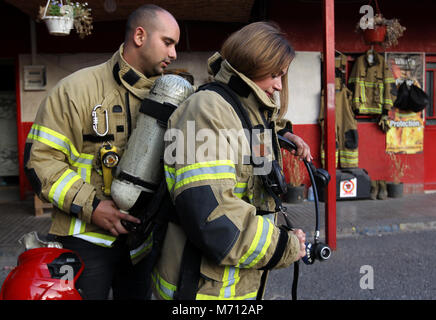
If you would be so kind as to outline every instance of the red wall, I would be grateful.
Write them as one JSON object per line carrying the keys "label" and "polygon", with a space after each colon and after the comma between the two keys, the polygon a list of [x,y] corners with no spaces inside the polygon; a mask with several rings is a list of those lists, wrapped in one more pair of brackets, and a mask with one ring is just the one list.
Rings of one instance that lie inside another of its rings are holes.
{"label": "red wall", "polygon": [[[380,10],[387,19],[398,18],[401,24],[407,28],[397,47],[392,47],[387,51],[408,52],[431,52],[436,53],[436,21],[435,17],[436,7],[436,2],[431,0],[412,1],[408,0],[379,0]],[[288,35],[296,50],[303,51],[323,51],[322,1],[305,3],[297,1],[279,0],[269,1],[268,14],[271,20],[276,21]],[[336,49],[345,53],[362,52],[368,49],[355,30],[356,25],[362,16],[359,12],[360,6],[369,3],[353,1],[349,3],[342,1],[335,1],[335,31]],[[379,51],[384,51],[380,48],[375,48]]]}
{"label": "red wall", "polygon": [[[399,45],[388,51],[436,53],[436,21],[433,16],[436,11],[436,2],[429,0],[412,1],[406,0],[378,0],[382,12],[386,18],[399,18],[402,25],[407,27],[405,34],[400,40]],[[288,35],[296,50],[301,51],[323,51],[322,1],[314,2],[306,2],[283,0],[268,0],[267,16],[278,23]],[[110,52],[116,51],[123,40],[124,21],[108,22],[94,23],[94,31],[92,35],[82,40],[73,33],[67,37],[54,37],[49,35],[44,24],[37,22],[37,53]],[[5,45],[0,53],[0,58],[15,58],[20,54],[30,53],[30,32],[29,18],[15,7],[0,1],[0,9],[2,16],[0,23],[0,35]],[[385,137],[375,124],[370,122],[359,122],[359,166],[367,170],[372,179],[388,179],[389,162],[385,152]],[[242,24],[235,24],[195,22],[181,22],[181,37],[178,50],[207,51],[218,50],[223,40],[233,31],[238,29]],[[344,53],[362,53],[368,49],[361,39],[359,34],[355,33],[355,27],[361,16],[359,9],[363,3],[336,1],[335,7],[336,49]],[[423,170],[425,163],[423,154],[404,155],[411,167],[404,181],[409,184],[412,191],[421,190],[424,182],[428,182]],[[295,125],[294,130],[308,142],[315,157],[315,164],[319,164],[319,148],[320,134],[318,124]],[[19,143],[22,148],[29,124],[18,129],[23,132]],[[426,137],[425,148],[434,148],[435,139]],[[379,52],[384,50],[376,47]]]}
{"label": "red wall", "polygon": [[424,178],[425,189],[430,190],[436,190],[436,150],[435,146],[436,138],[436,126],[428,126],[425,128],[424,141],[424,146],[426,154],[424,162],[425,172],[425,180]]}
{"label": "red wall", "polygon": [[[388,51],[405,52],[417,52],[436,53],[436,20],[434,16],[436,9],[436,2],[429,0],[424,0],[411,2],[406,0],[384,0],[379,2],[381,11],[387,19],[398,18],[401,24],[407,28],[398,45],[388,49]],[[288,35],[290,40],[297,51],[323,51],[322,1],[315,3],[292,2],[284,0],[270,1],[269,12],[270,19],[276,21]],[[372,179],[392,180],[390,173],[390,160],[385,152],[386,144],[385,136],[374,122],[360,122],[358,123],[359,141],[359,167],[366,169]],[[362,15],[359,11],[360,6],[367,3],[346,3],[343,1],[335,3],[335,35],[336,49],[346,54],[355,53],[363,53],[370,48],[354,30]],[[400,155],[409,166],[403,179],[406,193],[423,191],[425,182],[426,189],[435,188],[430,186],[436,182],[436,174],[431,177],[425,175],[425,162],[428,166],[431,159],[424,159],[424,153],[410,155]],[[320,136],[319,125],[294,125],[295,132],[303,137],[309,144],[316,161],[319,161]],[[436,148],[436,131],[426,130],[425,147],[427,151]],[[384,49],[376,46],[375,50],[382,53]],[[433,133],[434,138],[429,138],[429,133]]]}

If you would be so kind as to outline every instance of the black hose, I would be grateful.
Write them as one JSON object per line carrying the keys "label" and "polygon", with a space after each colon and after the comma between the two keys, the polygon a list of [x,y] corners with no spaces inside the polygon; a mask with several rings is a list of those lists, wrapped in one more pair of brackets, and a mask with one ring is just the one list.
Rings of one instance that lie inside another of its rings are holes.
{"label": "black hose", "polygon": [[298,259],[295,263],[294,261],[294,273],[293,278],[291,296],[292,294],[292,300],[297,300],[297,292],[299,273],[299,261]]}
{"label": "black hose", "polygon": [[312,169],[309,163],[305,160],[303,160],[309,174],[310,180],[312,185],[314,197],[315,210],[316,216],[315,235],[315,242],[319,241],[318,240],[318,236],[320,228],[320,224],[319,219],[320,221],[319,206],[319,202],[317,189],[315,180],[314,178]]}

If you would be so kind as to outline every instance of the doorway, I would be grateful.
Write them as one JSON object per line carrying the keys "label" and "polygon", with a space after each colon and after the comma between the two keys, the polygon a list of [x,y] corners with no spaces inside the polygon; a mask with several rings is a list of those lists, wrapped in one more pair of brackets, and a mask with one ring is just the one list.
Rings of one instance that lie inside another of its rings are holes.
{"label": "doorway", "polygon": [[15,64],[13,59],[0,59],[0,147],[0,201],[7,201],[19,199],[19,173],[18,158],[17,135],[16,104],[15,77]]}
{"label": "doorway", "polygon": [[426,56],[426,92],[429,97],[429,104],[426,109],[425,114],[424,143],[424,173],[425,177],[424,186],[424,190],[432,190],[436,191],[436,118],[436,56]]}

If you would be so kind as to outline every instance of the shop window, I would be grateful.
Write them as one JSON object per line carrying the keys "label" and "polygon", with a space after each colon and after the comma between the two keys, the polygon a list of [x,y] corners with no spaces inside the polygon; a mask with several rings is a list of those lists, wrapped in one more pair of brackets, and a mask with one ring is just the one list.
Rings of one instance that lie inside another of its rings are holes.
{"label": "shop window", "polygon": [[0,79],[0,164],[0,188],[6,186],[17,185],[19,172],[18,163],[17,131],[16,112],[15,74],[14,60],[4,59],[0,59],[0,74],[2,75]]}

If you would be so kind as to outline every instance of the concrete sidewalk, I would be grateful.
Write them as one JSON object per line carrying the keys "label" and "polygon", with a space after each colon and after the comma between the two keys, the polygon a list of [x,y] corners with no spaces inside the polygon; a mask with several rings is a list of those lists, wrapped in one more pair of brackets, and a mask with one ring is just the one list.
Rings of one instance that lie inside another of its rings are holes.
{"label": "concrete sidewalk", "polygon": [[[373,235],[397,232],[403,232],[423,230],[436,230],[436,193],[423,193],[421,194],[415,194],[405,195],[401,198],[388,198],[385,200],[361,200],[337,201],[336,210],[337,238],[364,235]],[[313,202],[306,201],[300,204],[287,205],[287,211],[295,227],[301,227],[305,231],[309,233],[314,231],[315,225],[315,207]],[[320,215],[321,237],[324,237],[325,217],[325,204],[321,202],[319,206]]]}
{"label": "concrete sidewalk", "polygon": [[[337,225],[337,238],[345,237],[368,236],[380,234],[424,230],[436,230],[436,192],[435,193],[421,194],[406,195],[402,198],[389,198],[385,200],[362,200],[338,201],[336,217]],[[17,241],[22,235],[31,231],[36,231],[42,235],[47,234],[51,221],[50,213],[39,217],[34,216],[33,201],[20,201],[16,198],[7,198],[0,196],[0,284],[2,284],[6,276],[15,265],[18,256],[23,250]],[[305,201],[300,204],[285,204],[293,225],[302,229],[312,236],[315,226],[315,215],[314,202]],[[324,240],[325,213],[324,202],[319,204],[320,215],[321,237]],[[4,193],[2,189],[0,193]]]}

